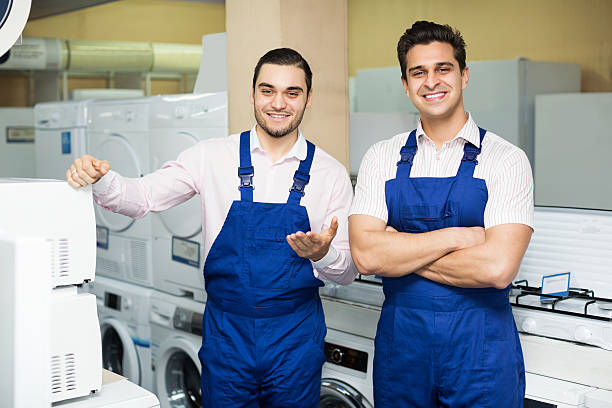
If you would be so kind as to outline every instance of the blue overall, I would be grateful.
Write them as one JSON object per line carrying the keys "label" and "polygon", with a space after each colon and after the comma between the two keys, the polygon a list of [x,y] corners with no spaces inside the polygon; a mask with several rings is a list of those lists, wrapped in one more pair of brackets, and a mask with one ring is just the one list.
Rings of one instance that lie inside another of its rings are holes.
{"label": "blue overall", "polygon": [[209,252],[204,267],[205,284],[208,296],[203,319],[203,338],[199,356],[202,366],[202,399],[204,408],[219,407],[316,407],[319,401],[321,372],[325,357],[323,350],[326,328],[318,288],[324,284],[314,276],[311,261],[297,255],[286,241],[286,235],[299,231],[310,231],[310,223],[306,208],[300,205],[309,176],[315,149],[314,145],[308,141],[307,156],[299,165],[286,203],[253,202],[253,168],[251,164],[250,135],[248,131],[240,135],[240,165],[239,170],[241,200],[233,202],[221,230]]}
{"label": "blue overall", "polygon": [[[374,378],[374,396],[376,408],[419,407],[490,407],[495,408],[522,407],[525,384],[522,352],[508,297],[508,289],[482,288],[474,289],[453,287],[425,279],[415,273],[397,278],[382,278],[385,297],[375,341]],[[388,225],[401,232],[420,233],[450,227],[484,226],[484,212],[488,197],[485,180],[472,177],[480,149],[466,141],[463,157],[456,176],[443,178],[421,177],[409,177],[417,148],[416,131],[412,131],[400,152],[401,158],[397,165],[396,178],[386,182],[385,190],[388,213]],[[480,129],[480,146],[487,131]]]}

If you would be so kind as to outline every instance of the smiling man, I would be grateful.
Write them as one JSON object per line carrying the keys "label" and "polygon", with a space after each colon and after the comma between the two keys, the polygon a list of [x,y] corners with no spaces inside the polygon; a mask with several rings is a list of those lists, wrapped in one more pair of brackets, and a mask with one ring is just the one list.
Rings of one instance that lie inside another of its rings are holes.
{"label": "smiling man", "polygon": [[335,159],[305,139],[298,127],[312,99],[312,74],[307,62],[294,50],[283,48],[270,51],[263,56],[255,67],[251,97],[257,124],[250,130],[221,139],[206,140],[181,153],[176,161],[165,163],[160,170],[139,179],[127,179],[109,170],[110,163],[88,156],[77,159],[66,173],[67,180],[74,188],[95,183],[93,187],[96,201],[110,210],[134,217],[140,217],[151,211],[161,211],[185,201],[197,193],[201,195],[204,242],[204,278],[208,297],[203,320],[203,341],[199,355],[202,365],[202,406],[207,407],[316,407],[319,401],[321,370],[325,359],[323,348],[326,329],[318,288],[324,284],[319,277],[345,284],[352,282],[356,274],[348,246],[347,216],[352,197],[352,189],[346,169]]}
{"label": "smiling man", "polygon": [[421,115],[417,129],[374,144],[363,158],[349,219],[351,250],[360,273],[382,276],[385,299],[375,340],[374,395],[376,407],[522,407],[525,386],[523,357],[508,297],[509,286],[516,274],[532,233],[533,217],[533,183],[530,165],[524,152],[493,133],[478,127],[463,105],[462,91],[468,86],[469,70],[465,63],[465,43],[458,31],[432,22],[418,21],[401,36],[397,48],[403,88]]}

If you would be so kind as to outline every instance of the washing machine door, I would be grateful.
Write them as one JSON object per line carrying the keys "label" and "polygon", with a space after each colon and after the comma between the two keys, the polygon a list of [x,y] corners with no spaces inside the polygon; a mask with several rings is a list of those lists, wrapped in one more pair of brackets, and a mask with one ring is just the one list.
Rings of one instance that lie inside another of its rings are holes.
{"label": "washing machine door", "polygon": [[[135,150],[127,137],[121,134],[113,133],[114,134],[105,135],[92,153],[95,157],[109,161],[113,170],[125,177],[135,178],[143,176],[141,165]],[[97,205],[95,205],[97,223],[109,228],[111,232],[122,232],[130,228],[134,221],[132,218],[106,210]]]}
{"label": "washing machine door", "polygon": [[113,318],[110,318],[101,320],[100,325],[102,344],[102,356],[103,368],[128,378],[132,382],[139,385],[141,378],[140,363],[135,345],[125,324]]}
{"label": "washing machine door", "polygon": [[164,342],[160,348],[160,359],[157,365],[156,374],[157,393],[162,408],[202,408],[201,385],[201,367],[195,346],[184,338],[180,337],[176,337]]}
{"label": "washing machine door", "polygon": [[358,391],[346,383],[342,381],[331,378],[325,378],[321,380],[321,395],[319,404],[319,408],[373,408],[373,405]]}
{"label": "washing machine door", "polygon": [[[190,238],[201,232],[201,202],[198,194],[187,201],[179,205],[159,213],[162,222],[171,235],[182,238]],[[175,160],[181,152],[198,143],[199,139],[191,133],[183,131],[179,131],[170,137],[161,137],[155,139],[155,144],[151,148],[156,150],[152,153],[160,166],[167,161]]]}

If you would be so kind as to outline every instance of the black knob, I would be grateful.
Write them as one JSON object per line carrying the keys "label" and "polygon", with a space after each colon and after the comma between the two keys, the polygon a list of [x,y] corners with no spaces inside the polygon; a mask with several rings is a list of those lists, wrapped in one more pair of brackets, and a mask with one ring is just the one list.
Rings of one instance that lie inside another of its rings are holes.
{"label": "black knob", "polygon": [[343,356],[344,353],[339,348],[335,348],[331,353],[331,359],[334,363],[338,364],[342,362]]}

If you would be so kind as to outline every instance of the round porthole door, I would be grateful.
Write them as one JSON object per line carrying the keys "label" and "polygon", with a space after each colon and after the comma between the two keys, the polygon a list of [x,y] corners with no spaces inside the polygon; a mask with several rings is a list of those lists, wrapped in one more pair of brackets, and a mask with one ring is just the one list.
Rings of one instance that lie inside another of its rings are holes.
{"label": "round porthole door", "polygon": [[321,394],[318,408],[373,408],[372,404],[358,391],[353,387],[342,381],[330,378],[325,378],[321,380]]}

